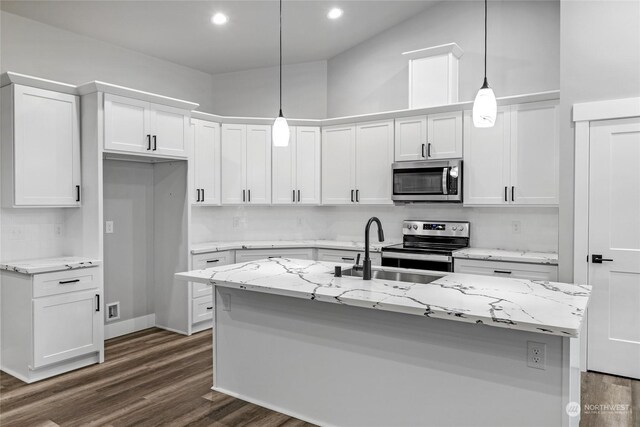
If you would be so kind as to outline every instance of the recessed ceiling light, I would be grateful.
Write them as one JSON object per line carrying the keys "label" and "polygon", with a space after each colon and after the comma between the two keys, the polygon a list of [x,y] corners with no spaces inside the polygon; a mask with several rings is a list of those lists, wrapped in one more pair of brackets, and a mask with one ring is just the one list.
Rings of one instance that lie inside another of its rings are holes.
{"label": "recessed ceiling light", "polygon": [[333,8],[328,12],[327,17],[330,19],[336,19],[340,18],[343,14],[343,10],[339,8]]}
{"label": "recessed ceiling light", "polygon": [[227,23],[229,19],[228,18],[225,14],[218,12],[212,16],[211,21],[214,24],[219,25],[223,25]]}

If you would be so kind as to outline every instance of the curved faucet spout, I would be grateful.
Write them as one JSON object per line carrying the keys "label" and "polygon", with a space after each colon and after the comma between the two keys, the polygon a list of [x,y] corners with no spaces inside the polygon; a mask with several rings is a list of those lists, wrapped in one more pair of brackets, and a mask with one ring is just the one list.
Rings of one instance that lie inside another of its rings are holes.
{"label": "curved faucet spout", "polygon": [[370,250],[369,248],[370,244],[369,237],[371,224],[375,222],[377,224],[378,234],[378,238],[380,242],[384,242],[384,234],[381,222],[377,217],[371,217],[368,221],[365,228],[365,257],[363,263],[363,280],[371,280],[371,267]]}

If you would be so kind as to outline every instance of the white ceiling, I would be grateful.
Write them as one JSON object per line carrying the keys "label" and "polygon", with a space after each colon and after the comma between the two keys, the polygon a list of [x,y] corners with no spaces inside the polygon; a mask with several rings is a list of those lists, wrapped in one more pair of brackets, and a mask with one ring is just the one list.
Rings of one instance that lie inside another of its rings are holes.
{"label": "white ceiling", "polygon": [[[256,1],[34,1],[27,0],[13,1],[1,0],[0,7],[5,11],[163,59],[212,74],[278,65],[278,2],[270,0]],[[288,0],[283,2],[283,54],[285,63],[296,63],[330,58],[391,27],[422,11],[438,1],[412,0],[366,1],[344,0],[326,1]],[[225,26],[216,26],[210,23],[211,15],[218,11],[228,14],[230,20]],[[339,19],[332,21],[325,16],[335,6],[342,8],[345,14]]]}

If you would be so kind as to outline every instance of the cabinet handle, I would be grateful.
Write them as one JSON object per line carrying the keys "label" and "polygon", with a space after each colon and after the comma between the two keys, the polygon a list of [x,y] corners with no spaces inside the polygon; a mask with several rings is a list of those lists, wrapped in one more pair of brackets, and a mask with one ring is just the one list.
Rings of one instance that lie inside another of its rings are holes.
{"label": "cabinet handle", "polygon": [[428,143],[427,146],[427,157],[431,158],[431,143]]}
{"label": "cabinet handle", "polygon": [[200,199],[200,189],[197,189],[197,202],[198,202],[202,201]]}
{"label": "cabinet handle", "polygon": [[149,134],[147,134],[147,150],[151,150],[151,135]]}
{"label": "cabinet handle", "polygon": [[343,257],[340,259],[347,261],[355,261],[355,258],[351,257]]}
{"label": "cabinet handle", "polygon": [[80,279],[75,279],[73,280],[59,281],[59,284],[67,284],[80,282]]}
{"label": "cabinet handle", "polygon": [[95,295],[96,299],[96,307],[95,311],[98,312],[100,311],[100,295],[98,294]]}
{"label": "cabinet handle", "polygon": [[421,155],[424,159],[425,157],[425,144],[422,144],[421,147]]}
{"label": "cabinet handle", "polygon": [[157,136],[155,135],[153,135],[153,151],[156,151],[157,149]]}
{"label": "cabinet handle", "polygon": [[268,256],[268,259],[281,258],[281,256]]}
{"label": "cabinet handle", "polygon": [[351,202],[355,202],[354,197],[354,191],[352,188],[351,193]]}
{"label": "cabinet handle", "polygon": [[359,189],[356,189],[356,202],[360,203],[358,202],[360,202],[359,197]]}
{"label": "cabinet handle", "polygon": [[300,202],[301,196],[301,191],[299,190],[297,190],[298,200],[296,201]]}
{"label": "cabinet handle", "polygon": [[243,202],[247,201],[245,199],[245,190],[242,190],[242,200]]}
{"label": "cabinet handle", "polygon": [[251,192],[249,188],[248,193],[248,202],[251,202]]}
{"label": "cabinet handle", "polygon": [[292,202],[295,202],[295,190],[292,190]]}
{"label": "cabinet handle", "polygon": [[512,272],[511,271],[501,270],[494,270],[494,273],[499,274],[512,274]]}
{"label": "cabinet handle", "polygon": [[76,202],[80,202],[80,185],[76,185]]}
{"label": "cabinet handle", "polygon": [[201,202],[204,202],[205,200],[205,189],[201,189],[202,193],[201,193],[202,195]]}
{"label": "cabinet handle", "polygon": [[513,203],[515,200],[515,186],[512,186],[511,189],[511,199]]}
{"label": "cabinet handle", "polygon": [[507,202],[508,202],[508,198],[507,193],[508,190],[506,185],[504,188],[504,201]]}
{"label": "cabinet handle", "polygon": [[206,263],[214,263],[219,262],[219,259],[215,259],[211,260],[206,260]]}
{"label": "cabinet handle", "polygon": [[212,306],[208,306],[207,305],[206,310],[211,310],[214,308]]}

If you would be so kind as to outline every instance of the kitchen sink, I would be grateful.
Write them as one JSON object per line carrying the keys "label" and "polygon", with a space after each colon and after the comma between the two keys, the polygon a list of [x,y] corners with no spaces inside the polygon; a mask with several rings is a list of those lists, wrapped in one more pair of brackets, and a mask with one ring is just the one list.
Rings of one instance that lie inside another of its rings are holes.
{"label": "kitchen sink", "polygon": [[[425,284],[430,283],[444,276],[445,275],[421,274],[417,273],[401,272],[376,270],[372,270],[372,279],[376,279],[414,283],[421,283]],[[341,271],[343,276],[360,277],[364,276],[362,270],[355,270],[352,268]]]}

